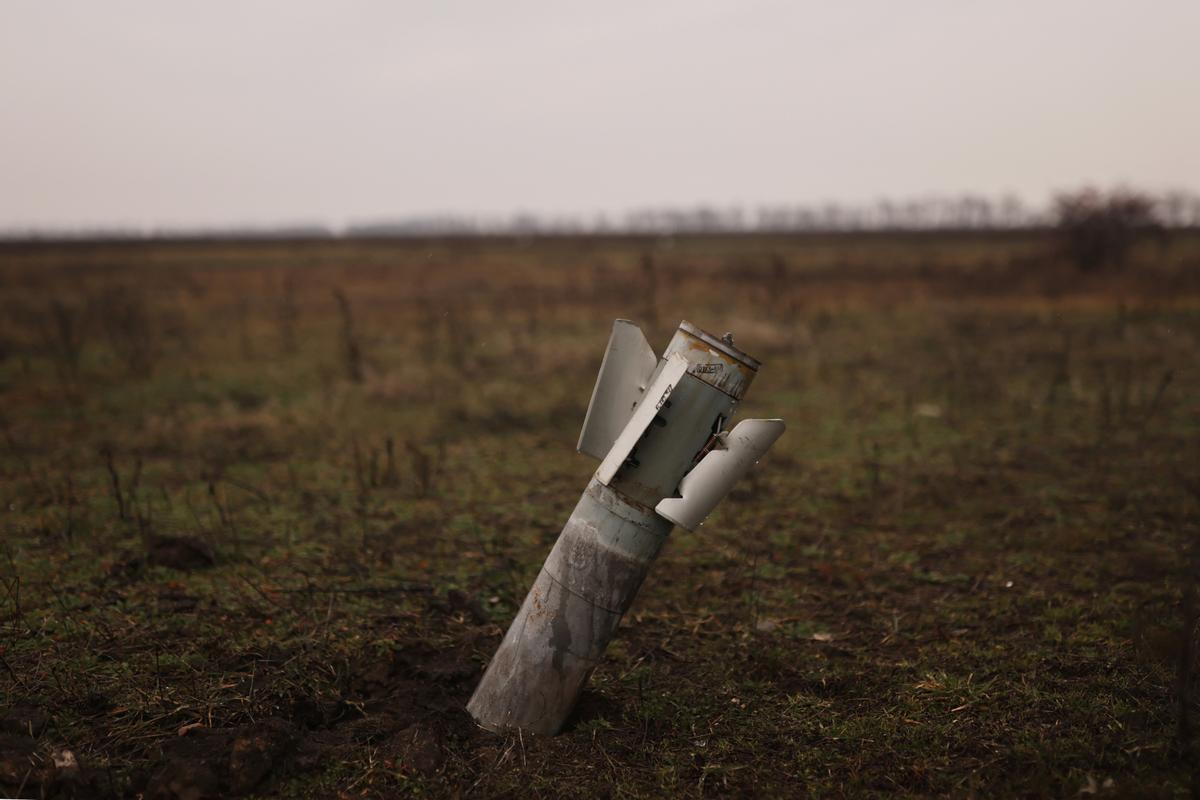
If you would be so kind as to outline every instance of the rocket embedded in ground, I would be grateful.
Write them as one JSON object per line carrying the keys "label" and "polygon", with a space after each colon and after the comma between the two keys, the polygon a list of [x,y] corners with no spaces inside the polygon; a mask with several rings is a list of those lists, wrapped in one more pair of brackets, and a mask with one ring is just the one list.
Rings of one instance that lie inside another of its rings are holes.
{"label": "rocket embedded in ground", "polygon": [[684,321],[680,324],[662,357],[657,357],[639,328],[627,320],[615,321],[580,436],[577,450],[601,460],[466,708],[477,722],[491,731],[514,729],[552,736],[560,731],[673,526],[698,527],[732,486],[765,453],[784,431],[782,419],[746,420],[726,431],[726,425],[761,364],[734,346],[732,334],[717,338]]}

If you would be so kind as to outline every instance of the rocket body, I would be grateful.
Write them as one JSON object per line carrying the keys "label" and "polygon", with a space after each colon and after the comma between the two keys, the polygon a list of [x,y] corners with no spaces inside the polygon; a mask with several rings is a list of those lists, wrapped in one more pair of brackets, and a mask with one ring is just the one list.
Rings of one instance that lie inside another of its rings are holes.
{"label": "rocket body", "polygon": [[673,525],[652,511],[633,505],[593,478],[577,504],[467,707],[472,716],[484,727],[496,731],[513,728],[550,736],[558,732],[570,713],[591,672],[598,663],[621,618],[632,603],[643,580]]}
{"label": "rocket body", "polygon": [[572,513],[466,708],[481,726],[496,731],[515,728],[537,734],[555,735],[562,727],[675,523],[697,527],[729,488],[783,432],[780,420],[747,420],[727,434],[723,428],[760,364],[732,346],[731,336],[721,341],[683,322],[660,360],[655,357],[638,328],[622,320],[616,321],[580,438],[579,450],[602,461]]}

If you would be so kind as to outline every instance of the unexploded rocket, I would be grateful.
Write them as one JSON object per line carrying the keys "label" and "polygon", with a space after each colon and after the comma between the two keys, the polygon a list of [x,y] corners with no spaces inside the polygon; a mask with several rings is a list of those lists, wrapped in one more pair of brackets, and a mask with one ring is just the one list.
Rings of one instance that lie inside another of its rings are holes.
{"label": "unexploded rocket", "polygon": [[785,427],[781,419],[746,419],[727,432],[726,425],[761,364],[735,347],[730,333],[717,338],[683,321],[660,359],[656,357],[641,330],[628,320],[615,321],[580,436],[577,450],[601,460],[466,708],[481,726],[496,731],[513,728],[551,736],[561,729],[672,527],[677,524],[692,530],[702,523],[729,489],[778,439]]}

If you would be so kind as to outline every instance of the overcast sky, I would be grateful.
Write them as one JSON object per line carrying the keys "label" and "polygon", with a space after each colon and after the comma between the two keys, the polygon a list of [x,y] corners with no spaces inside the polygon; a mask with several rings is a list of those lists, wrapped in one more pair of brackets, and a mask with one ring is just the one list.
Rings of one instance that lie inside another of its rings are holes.
{"label": "overcast sky", "polygon": [[1116,1],[925,0],[619,2],[544,0],[385,2],[218,2],[1,0],[0,5],[0,227],[204,225],[308,221],[334,224],[432,212],[616,212],[657,205],[853,202],[969,191],[1043,201],[1053,190],[1087,183],[1200,190],[1200,3],[1195,0]]}

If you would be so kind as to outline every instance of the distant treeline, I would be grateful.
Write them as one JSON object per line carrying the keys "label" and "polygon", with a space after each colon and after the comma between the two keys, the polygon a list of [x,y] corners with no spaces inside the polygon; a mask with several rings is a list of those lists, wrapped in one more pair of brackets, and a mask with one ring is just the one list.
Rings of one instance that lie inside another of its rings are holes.
{"label": "distant treeline", "polygon": [[[233,227],[128,229],[108,228],[66,230],[34,229],[0,231],[0,239],[11,241],[47,239],[110,240],[168,239],[271,240],[452,236],[660,235],[679,234],[1012,230],[1046,228],[1062,223],[1064,210],[1081,197],[1105,195],[1086,189],[1058,195],[1043,207],[1030,207],[1014,196],[995,198],[973,194],[900,200],[883,199],[869,204],[771,205],[750,209],[740,207],[644,208],[618,214],[544,216],[527,212],[503,216],[443,214],[396,217],[350,224],[340,229],[320,224]],[[1109,196],[1135,197],[1144,205],[1155,225],[1165,228],[1200,228],[1200,194],[1181,190],[1155,194],[1119,189]]]}

